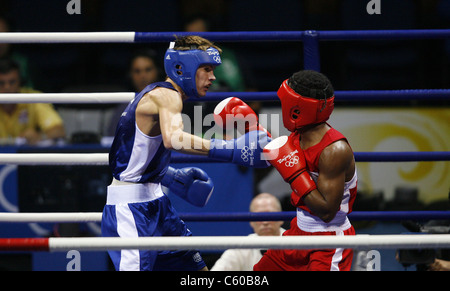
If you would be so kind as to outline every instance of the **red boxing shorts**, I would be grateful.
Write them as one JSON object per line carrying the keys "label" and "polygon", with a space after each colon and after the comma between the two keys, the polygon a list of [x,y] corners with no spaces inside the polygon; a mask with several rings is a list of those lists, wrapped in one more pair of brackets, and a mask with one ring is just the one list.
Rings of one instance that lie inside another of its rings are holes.
{"label": "red boxing shorts", "polygon": [[[348,249],[336,248],[338,249],[314,250],[278,250],[272,249],[267,251],[258,263],[253,268],[254,271],[350,271],[353,257],[353,249]],[[297,218],[294,218],[291,222],[291,226],[289,230],[285,231],[282,235],[295,235],[299,236],[312,235],[356,235],[353,226],[343,231],[319,232],[306,232],[298,228],[297,223]]]}

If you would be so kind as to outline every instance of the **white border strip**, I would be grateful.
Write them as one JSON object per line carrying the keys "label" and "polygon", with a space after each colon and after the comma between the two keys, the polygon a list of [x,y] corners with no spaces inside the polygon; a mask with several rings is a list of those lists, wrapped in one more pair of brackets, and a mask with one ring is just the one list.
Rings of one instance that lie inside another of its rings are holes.
{"label": "white border strip", "polygon": [[450,248],[450,234],[439,235],[437,234],[417,235],[366,235],[344,236],[258,236],[254,237],[248,236],[218,236],[176,237],[150,237],[128,238],[112,238],[108,237],[94,238],[49,238],[49,250],[52,252],[59,252],[71,250],[86,251],[117,250],[125,249],[168,250],[188,250],[192,249],[207,250],[213,250],[237,248],[248,249],[254,248],[261,249],[325,249],[340,248],[363,249],[397,249]]}
{"label": "white border strip", "polygon": [[80,103],[78,104],[87,103],[126,103],[131,101],[135,97],[135,93],[131,92],[112,92],[110,93],[34,93],[0,94],[0,103],[72,103]]}
{"label": "white border strip", "polygon": [[48,153],[50,154],[44,153],[21,153],[17,154],[0,154],[0,164],[29,165],[108,165],[108,153],[77,153],[73,154],[65,153]]}
{"label": "white border strip", "polygon": [[134,43],[135,32],[9,32],[7,33],[0,33],[0,43]]}

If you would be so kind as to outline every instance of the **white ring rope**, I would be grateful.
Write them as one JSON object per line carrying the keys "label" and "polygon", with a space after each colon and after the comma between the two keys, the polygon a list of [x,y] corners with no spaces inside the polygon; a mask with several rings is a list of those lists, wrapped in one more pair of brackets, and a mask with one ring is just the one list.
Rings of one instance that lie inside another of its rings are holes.
{"label": "white ring rope", "polygon": [[126,103],[131,101],[135,97],[135,93],[131,92],[114,92],[109,93],[28,93],[0,94],[0,103],[59,103],[57,104],[70,103],[78,104],[87,103]]}
{"label": "white ring rope", "polygon": [[21,153],[17,154],[0,154],[0,164],[30,165],[108,165],[108,153],[41,153],[37,154],[29,153]]}
{"label": "white ring rope", "polygon": [[135,32],[59,32],[20,32],[18,33],[12,32],[0,33],[0,43],[134,43]]}
{"label": "white ring rope", "polygon": [[78,223],[97,222],[101,222],[102,218],[102,213],[100,212],[60,212],[56,212],[52,213],[0,213],[0,223],[29,223],[33,222],[40,223]]}
{"label": "white ring rope", "polygon": [[450,247],[450,235],[439,235],[371,235],[337,236],[263,236],[256,237],[246,236],[230,236],[164,237],[115,238],[104,237],[98,238],[49,238],[49,250],[54,252],[61,251],[66,251],[74,249],[81,251],[117,250],[126,249],[167,250],[187,250],[191,249],[210,250],[237,248],[280,249],[322,249],[341,248],[364,249],[394,249],[399,248],[406,249],[429,248],[446,248]]}

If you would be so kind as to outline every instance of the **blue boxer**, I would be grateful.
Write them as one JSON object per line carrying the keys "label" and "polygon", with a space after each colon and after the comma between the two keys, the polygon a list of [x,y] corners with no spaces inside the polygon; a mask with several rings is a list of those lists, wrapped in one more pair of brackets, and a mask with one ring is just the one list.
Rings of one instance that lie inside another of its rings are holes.
{"label": "blue boxer", "polygon": [[[192,236],[191,232],[180,218],[172,206],[168,197],[163,193],[159,184],[152,183],[138,184],[126,183],[115,180],[108,188],[107,202],[103,210],[102,229],[102,235],[108,237],[134,237],[157,236]],[[139,250],[108,251],[116,270],[143,271],[195,271],[204,268],[205,264],[198,251],[161,251]]]}

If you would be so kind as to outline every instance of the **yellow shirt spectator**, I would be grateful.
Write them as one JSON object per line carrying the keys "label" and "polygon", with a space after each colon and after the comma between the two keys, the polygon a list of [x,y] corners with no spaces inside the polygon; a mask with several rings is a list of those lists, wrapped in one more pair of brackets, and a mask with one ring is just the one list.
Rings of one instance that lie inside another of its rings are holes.
{"label": "yellow shirt spectator", "polygon": [[[44,139],[53,140],[65,137],[65,132],[62,120],[51,104],[37,104],[32,103],[28,104],[0,104],[0,143],[5,144],[16,143],[16,138],[21,138],[25,139],[19,143],[25,142],[29,144],[36,144]],[[21,78],[19,65],[10,59],[0,59],[0,94],[17,93],[41,93],[32,89],[21,87]]]}
{"label": "yellow shirt spectator", "polygon": [[[19,137],[25,137],[26,133],[31,131],[45,133],[50,132],[53,128],[62,127],[63,125],[63,121],[51,104],[37,103],[31,103],[27,104],[14,104],[16,105],[13,111],[9,114],[5,112],[3,106],[0,106],[0,139],[11,139]],[[26,88],[21,88],[19,93],[41,93],[38,91]],[[46,138],[52,138],[51,136]]]}

